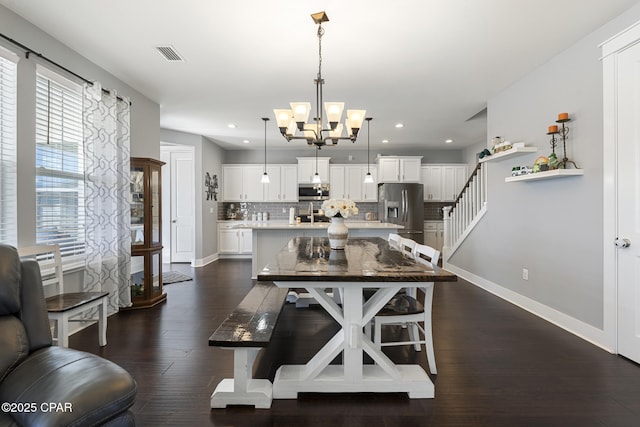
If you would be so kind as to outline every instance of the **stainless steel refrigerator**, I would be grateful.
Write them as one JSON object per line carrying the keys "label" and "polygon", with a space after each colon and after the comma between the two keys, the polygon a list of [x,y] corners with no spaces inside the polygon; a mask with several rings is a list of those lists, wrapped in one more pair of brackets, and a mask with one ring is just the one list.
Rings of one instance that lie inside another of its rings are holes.
{"label": "stainless steel refrigerator", "polygon": [[424,243],[424,208],[423,185],[418,183],[383,183],[378,185],[378,214],[381,221],[400,225],[404,227],[397,232],[403,237],[409,238],[419,243]]}

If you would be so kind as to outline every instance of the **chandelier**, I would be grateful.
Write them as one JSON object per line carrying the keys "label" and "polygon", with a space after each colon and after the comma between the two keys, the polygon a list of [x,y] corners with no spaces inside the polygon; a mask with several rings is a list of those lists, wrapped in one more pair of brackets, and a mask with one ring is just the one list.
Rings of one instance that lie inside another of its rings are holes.
{"label": "chandelier", "polygon": [[[339,140],[348,140],[355,142],[359,131],[365,118],[366,110],[347,110],[345,124],[341,124],[344,107],[344,102],[324,102],[325,118],[322,111],[323,99],[322,89],[324,82],[321,72],[322,62],[322,37],[324,33],[321,23],[330,21],[324,11],[310,15],[318,27],[317,33],[318,39],[318,55],[319,61],[317,77],[314,81],[316,88],[316,115],[313,119],[313,123],[307,123],[311,110],[311,102],[290,102],[291,109],[274,109],[277,124],[281,133],[288,142],[294,139],[305,139],[309,145],[314,145],[319,149],[324,146],[336,145]],[[345,128],[347,136],[342,136]]]}

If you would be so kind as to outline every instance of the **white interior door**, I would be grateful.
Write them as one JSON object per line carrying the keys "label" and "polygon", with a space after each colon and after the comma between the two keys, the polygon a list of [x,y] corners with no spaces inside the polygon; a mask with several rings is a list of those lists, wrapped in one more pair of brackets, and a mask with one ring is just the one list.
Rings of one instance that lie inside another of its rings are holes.
{"label": "white interior door", "polygon": [[195,224],[194,160],[193,147],[185,146],[162,148],[161,157],[166,163],[163,173],[163,182],[168,174],[169,186],[164,185],[166,195],[166,189],[169,189],[168,199],[163,220],[166,225],[163,229],[168,231],[168,236],[163,237],[163,243],[165,247],[165,253],[169,253],[169,259],[165,259],[166,262],[192,262],[194,258]]}
{"label": "white interior door", "polygon": [[[617,257],[618,290],[617,294],[618,316],[618,353],[640,363],[640,45],[636,45],[618,53],[617,128],[618,133],[617,174],[617,202],[618,224]],[[630,246],[625,247],[628,241]]]}

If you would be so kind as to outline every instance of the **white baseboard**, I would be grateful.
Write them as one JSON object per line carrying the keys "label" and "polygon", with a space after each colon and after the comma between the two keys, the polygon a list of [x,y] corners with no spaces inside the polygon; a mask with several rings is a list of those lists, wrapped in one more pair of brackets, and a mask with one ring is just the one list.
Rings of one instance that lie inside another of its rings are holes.
{"label": "white baseboard", "polygon": [[615,351],[608,343],[610,342],[605,331],[578,320],[566,314],[510,290],[449,263],[443,267],[469,282],[555,325],[610,353],[615,353]]}
{"label": "white baseboard", "polygon": [[214,254],[208,256],[202,259],[195,259],[191,262],[191,266],[194,267],[202,267],[206,265],[219,259],[219,257],[218,253],[214,253]]}

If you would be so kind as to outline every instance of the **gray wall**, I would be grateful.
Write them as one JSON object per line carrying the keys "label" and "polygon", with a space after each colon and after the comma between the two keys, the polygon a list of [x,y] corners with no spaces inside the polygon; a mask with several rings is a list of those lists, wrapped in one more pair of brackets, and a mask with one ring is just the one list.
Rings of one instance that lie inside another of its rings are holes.
{"label": "gray wall", "polygon": [[[598,44],[640,19],[640,4],[604,26],[488,101],[488,136],[500,135],[511,141],[520,141],[539,147],[538,153],[488,164],[488,212],[478,226],[451,259],[452,264],[482,278],[561,312],[597,328],[603,329],[603,250],[602,245],[603,223],[603,176],[602,172],[603,134],[602,69]],[[569,112],[572,120],[569,124],[568,157],[576,161],[584,171],[584,176],[529,182],[504,183],[513,165],[532,164],[536,157],[551,153],[546,132],[560,112]],[[529,281],[522,280],[522,268],[529,268]]]}
{"label": "gray wall", "polygon": [[[425,149],[370,149],[370,160],[373,165],[377,155],[394,155],[423,156],[422,163],[463,163],[462,151],[458,149],[429,150]],[[350,143],[345,143],[341,146],[321,149],[318,154],[319,157],[330,157],[330,162],[338,164],[367,164],[367,158],[366,141],[364,149],[356,148],[362,144],[359,140],[354,146]],[[305,142],[292,142],[292,150],[268,150],[267,155],[267,162],[273,164],[288,164],[297,163],[296,157],[315,157],[315,150],[307,146]],[[224,150],[224,164],[259,164],[264,162],[264,150]],[[349,154],[354,158],[350,162]]]}
{"label": "gray wall", "polygon": [[[195,259],[199,261],[217,253],[217,232],[218,202],[211,200],[207,201],[204,195],[204,178],[205,172],[218,176],[219,182],[222,174],[222,166],[223,151],[220,147],[202,136],[188,133],[162,129],[160,135],[160,139],[162,143],[185,145],[194,147],[195,200],[196,204],[195,211]],[[218,188],[218,197],[222,189]]]}

